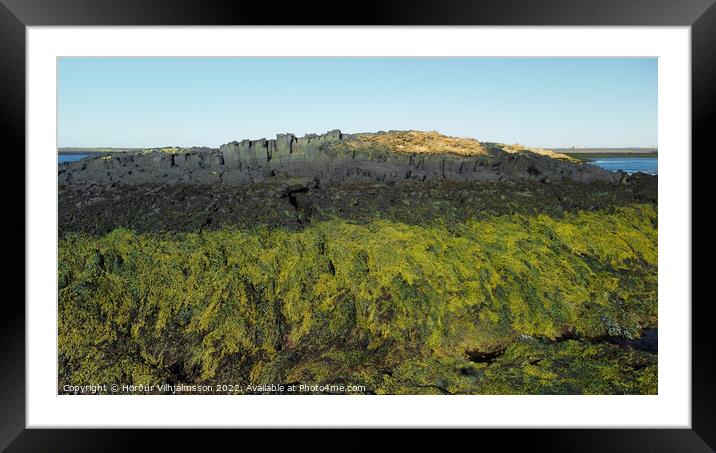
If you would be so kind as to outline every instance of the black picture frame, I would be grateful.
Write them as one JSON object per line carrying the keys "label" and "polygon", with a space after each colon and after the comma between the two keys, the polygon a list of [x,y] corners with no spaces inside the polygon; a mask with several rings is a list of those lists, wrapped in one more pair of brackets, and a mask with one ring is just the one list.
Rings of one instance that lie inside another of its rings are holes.
{"label": "black picture frame", "polygon": [[[27,242],[24,197],[18,197],[19,187],[25,188],[25,158],[19,151],[25,149],[25,76],[26,26],[244,25],[416,25],[649,26],[691,26],[692,73],[692,148],[699,152],[692,152],[692,241],[699,244],[692,252],[692,429],[520,430],[514,434],[492,429],[460,436],[439,434],[443,449],[452,441],[479,440],[481,445],[497,444],[513,447],[522,442],[532,449],[558,451],[712,451],[716,446],[716,403],[712,382],[716,373],[716,348],[712,340],[709,310],[712,301],[702,289],[711,266],[701,266],[716,250],[713,241],[716,223],[695,207],[708,206],[709,191],[705,181],[713,160],[709,140],[713,127],[709,121],[716,104],[716,0],[545,0],[433,1],[429,0],[371,1],[343,3],[322,1],[276,4],[272,2],[207,0],[157,0],[142,2],[131,0],[0,0],[0,114],[6,131],[3,136],[5,168],[0,183],[8,210],[1,223],[6,243],[16,245],[14,260],[6,260],[5,285],[14,284],[19,291],[5,292],[0,317],[0,447],[13,451],[86,451],[125,450],[142,446],[146,438],[161,436],[163,445],[170,448],[168,442],[187,447],[199,437],[194,433],[175,430],[168,432],[148,430],[65,430],[25,429],[25,290],[19,281],[25,281],[25,249],[16,238],[23,236]],[[315,450],[367,449],[387,445],[368,440],[364,431],[335,430],[317,440],[309,440]],[[295,446],[308,441],[310,433],[293,431],[286,436],[257,433],[254,440],[276,447],[278,442],[288,442]],[[219,442],[238,442],[249,434],[223,430],[202,438],[203,447]],[[434,433],[422,431],[400,436],[401,450],[426,442]]]}

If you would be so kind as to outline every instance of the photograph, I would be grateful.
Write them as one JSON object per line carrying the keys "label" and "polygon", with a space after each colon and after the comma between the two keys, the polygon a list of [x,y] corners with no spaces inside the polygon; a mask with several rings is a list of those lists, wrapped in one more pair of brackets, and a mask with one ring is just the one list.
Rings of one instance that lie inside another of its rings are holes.
{"label": "photograph", "polygon": [[[677,6],[667,0],[540,1],[538,8],[518,1],[362,2],[346,13],[328,5],[288,4],[278,13],[275,5],[253,1],[161,0],[142,5],[115,0],[0,0],[0,95],[6,147],[6,235],[24,257],[6,272],[9,281],[25,282],[20,295],[9,294],[1,318],[0,451],[125,451],[154,438],[164,445],[224,445],[235,433],[264,440],[266,430],[292,431],[278,440],[292,447],[363,449],[396,444],[407,450],[444,431],[456,447],[474,434],[530,451],[713,451],[716,441],[712,380],[716,371],[710,298],[701,295],[713,254],[715,223],[698,209],[707,203],[716,90],[716,0],[698,0]],[[374,433],[394,431],[398,442],[371,440]]]}
{"label": "photograph", "polygon": [[658,113],[659,58],[651,57],[291,56],[184,57],[57,56],[57,153],[44,158],[57,160],[57,395],[658,395]]}

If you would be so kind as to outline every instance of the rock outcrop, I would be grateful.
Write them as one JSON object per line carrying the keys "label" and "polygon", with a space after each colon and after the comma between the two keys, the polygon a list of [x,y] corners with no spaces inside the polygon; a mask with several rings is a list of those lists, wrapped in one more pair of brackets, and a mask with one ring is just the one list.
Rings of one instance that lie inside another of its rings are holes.
{"label": "rock outcrop", "polygon": [[565,178],[580,182],[600,181],[618,183],[622,175],[609,172],[594,166],[525,150],[516,152],[502,144],[480,143],[481,153],[472,155],[439,152],[431,153],[411,151],[410,147],[398,150],[383,146],[356,146],[356,136],[343,134],[337,129],[321,135],[311,134],[300,137],[290,134],[278,134],[275,139],[267,139],[235,141],[222,145],[219,149],[193,148],[179,151],[151,150],[94,157],[60,165],[58,173],[59,185],[122,184],[130,185],[150,184],[246,185],[251,183],[285,181],[290,183],[337,184],[363,181],[393,184],[409,181],[442,180],[465,182],[516,180],[555,181]]}

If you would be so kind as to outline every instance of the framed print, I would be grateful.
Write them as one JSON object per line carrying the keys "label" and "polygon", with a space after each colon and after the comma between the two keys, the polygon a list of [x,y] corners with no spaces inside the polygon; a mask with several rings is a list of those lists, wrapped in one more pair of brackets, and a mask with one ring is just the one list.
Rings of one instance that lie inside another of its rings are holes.
{"label": "framed print", "polygon": [[[12,451],[130,446],[138,434],[126,428],[477,428],[498,440],[499,428],[531,429],[522,442],[537,448],[709,451],[713,447],[712,346],[708,339],[708,298],[697,296],[694,276],[707,271],[692,258],[711,252],[705,237],[714,226],[693,208],[708,192],[695,177],[708,169],[706,136],[713,89],[715,8],[709,0],[674,9],[669,2],[532,3],[362,4],[353,15],[332,14],[318,5],[276,16],[257,3],[159,2],[138,10],[116,2],[3,2],[3,115],[9,131],[7,194],[24,187],[25,210],[6,221],[8,235],[24,235],[24,297],[8,299],[3,338],[2,445]],[[365,444],[363,431],[333,431],[338,441]],[[20,266],[11,266],[9,280],[20,280]],[[189,437],[183,430],[172,436],[181,443]]]}

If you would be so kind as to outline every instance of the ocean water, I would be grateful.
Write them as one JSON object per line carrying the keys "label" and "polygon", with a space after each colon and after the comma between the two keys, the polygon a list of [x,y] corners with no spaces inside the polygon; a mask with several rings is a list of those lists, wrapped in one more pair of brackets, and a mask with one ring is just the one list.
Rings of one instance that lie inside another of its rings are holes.
{"label": "ocean water", "polygon": [[73,155],[58,155],[58,164],[64,163],[67,162],[73,162],[90,156],[90,154],[77,154]]}
{"label": "ocean water", "polygon": [[658,175],[658,158],[654,157],[626,157],[628,158],[620,157],[600,158],[589,161],[589,163],[600,167],[610,171],[615,171],[622,170],[629,174],[637,172],[642,172],[654,175]]}

